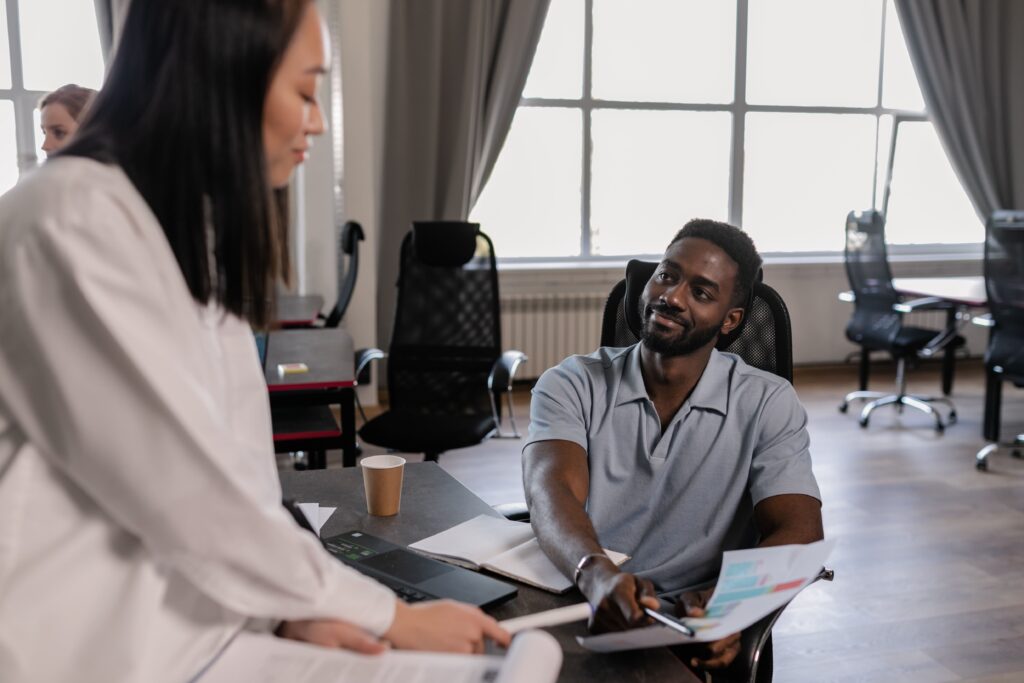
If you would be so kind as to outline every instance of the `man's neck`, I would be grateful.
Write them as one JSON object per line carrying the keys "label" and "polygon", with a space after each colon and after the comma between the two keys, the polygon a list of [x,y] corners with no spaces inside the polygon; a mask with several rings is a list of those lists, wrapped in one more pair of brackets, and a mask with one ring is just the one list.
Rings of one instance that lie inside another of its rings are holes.
{"label": "man's neck", "polygon": [[714,347],[714,341],[704,347],[684,356],[665,356],[649,349],[644,344],[640,345],[642,375],[647,393],[657,410],[663,431],[667,426],[672,418],[689,396],[699,381],[708,363]]}

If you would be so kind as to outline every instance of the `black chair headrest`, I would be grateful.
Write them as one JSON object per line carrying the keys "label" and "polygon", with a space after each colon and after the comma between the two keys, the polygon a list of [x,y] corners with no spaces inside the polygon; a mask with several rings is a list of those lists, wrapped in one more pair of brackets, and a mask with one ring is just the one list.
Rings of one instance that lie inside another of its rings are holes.
{"label": "black chair headrest", "polygon": [[[639,339],[643,323],[638,302],[646,285],[657,269],[657,263],[633,259],[628,262],[626,269],[626,286],[623,298],[626,323],[635,336]],[[746,324],[753,301],[756,286],[763,281],[763,269],[759,268],[755,276],[753,284],[744,307],[745,314],[739,325],[728,335],[720,338],[719,346],[725,345],[738,338]]]}
{"label": "black chair headrest", "polygon": [[344,253],[352,255],[355,250],[357,241],[363,241],[365,238],[364,232],[360,224],[355,221],[348,221],[342,226],[341,239],[341,246]]}
{"label": "black chair headrest", "polygon": [[415,221],[413,225],[412,245],[417,259],[427,265],[439,267],[459,267],[467,263],[477,251],[477,238],[480,226],[476,223],[457,221]]}

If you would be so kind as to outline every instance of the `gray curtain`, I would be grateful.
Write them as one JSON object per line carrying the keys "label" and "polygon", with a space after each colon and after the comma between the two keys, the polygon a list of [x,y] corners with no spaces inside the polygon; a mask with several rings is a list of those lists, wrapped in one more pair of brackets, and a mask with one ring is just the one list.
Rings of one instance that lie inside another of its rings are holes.
{"label": "gray curtain", "polygon": [[550,0],[392,0],[388,41],[389,55],[382,186],[378,335],[379,342],[386,345],[393,316],[399,244],[413,220],[464,220],[482,191],[504,142],[524,86]]}
{"label": "gray curtain", "polygon": [[109,64],[114,51],[130,0],[94,0],[101,45],[104,55],[105,62]]}
{"label": "gray curtain", "polygon": [[1024,3],[1019,0],[895,0],[903,31],[928,110],[948,155],[978,214],[984,221],[995,209],[1024,209],[1024,38]]}

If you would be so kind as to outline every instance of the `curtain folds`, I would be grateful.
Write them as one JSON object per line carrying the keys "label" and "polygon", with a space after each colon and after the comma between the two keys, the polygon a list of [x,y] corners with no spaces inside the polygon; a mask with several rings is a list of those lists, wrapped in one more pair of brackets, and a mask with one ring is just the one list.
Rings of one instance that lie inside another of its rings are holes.
{"label": "curtain folds", "polygon": [[105,63],[109,65],[119,36],[121,27],[131,0],[94,0],[95,11],[98,25],[101,47],[103,51]]}
{"label": "curtain folds", "polygon": [[947,153],[979,216],[985,221],[995,209],[1024,209],[1024,42],[1019,38],[1024,32],[1024,3],[1017,0],[895,0],[906,41],[929,113]]}
{"label": "curtain folds", "polygon": [[[483,189],[504,142],[522,92],[539,38],[550,0],[393,0],[390,15],[382,180],[380,283],[393,283],[397,275],[397,255],[399,243],[413,220],[465,220]],[[395,291],[386,284],[380,288],[378,338],[384,344],[389,337]]]}

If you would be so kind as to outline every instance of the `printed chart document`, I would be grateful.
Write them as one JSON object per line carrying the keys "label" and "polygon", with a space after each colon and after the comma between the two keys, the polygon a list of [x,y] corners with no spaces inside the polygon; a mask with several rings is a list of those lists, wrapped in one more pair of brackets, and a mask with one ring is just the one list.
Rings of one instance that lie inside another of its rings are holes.
{"label": "printed chart document", "polygon": [[[480,515],[447,530],[412,544],[409,548],[440,560],[475,570],[485,569],[535,587],[555,593],[565,593],[572,587],[572,582],[559,571],[541,549],[530,525],[487,515]],[[609,550],[604,551],[617,566],[628,560],[629,556]]]}
{"label": "printed chart document", "polygon": [[591,650],[603,652],[714,641],[740,631],[788,602],[818,575],[834,546],[836,540],[830,539],[807,545],[790,545],[724,552],[722,566],[715,590],[706,607],[706,617],[680,619],[696,633],[690,637],[668,627],[658,625],[631,630],[577,638],[581,645]]}
{"label": "printed chart document", "polygon": [[440,681],[447,683],[555,683],[561,667],[562,655],[560,647],[553,637],[542,631],[527,631],[516,636],[505,657],[493,655],[463,655],[401,651],[391,651],[378,655],[362,655],[350,651],[330,649],[275,637],[268,634],[241,633],[193,683],[429,683]]}
{"label": "printed chart document", "polygon": [[337,507],[323,507],[316,503],[298,503],[297,506],[304,515],[311,526],[315,529],[318,537],[323,526],[335,511]]}

